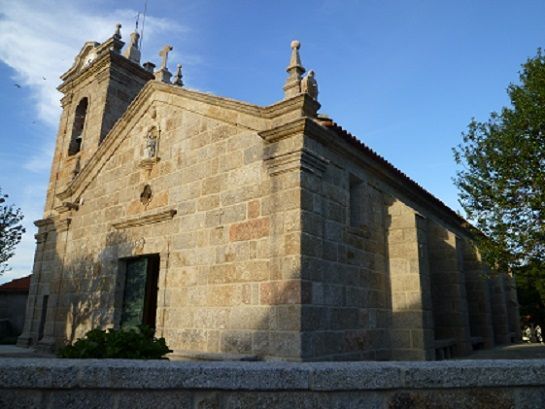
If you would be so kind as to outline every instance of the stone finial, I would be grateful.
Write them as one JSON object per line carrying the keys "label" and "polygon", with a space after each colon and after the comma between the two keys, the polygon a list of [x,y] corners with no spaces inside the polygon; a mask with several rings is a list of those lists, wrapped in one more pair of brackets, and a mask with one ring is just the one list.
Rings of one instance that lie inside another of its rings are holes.
{"label": "stone finial", "polygon": [[305,70],[301,63],[299,52],[300,42],[296,40],[291,42],[291,54],[290,63],[286,70],[288,73],[288,77],[285,83],[284,88],[284,92],[285,100],[299,94],[301,91],[301,77]]}
{"label": "stone finial", "polygon": [[116,53],[120,53],[122,48],[123,48],[124,43],[121,39],[121,29],[122,25],[118,23],[117,25],[116,23],[116,29],[113,35],[104,43],[103,44],[106,48]]}
{"label": "stone finial", "polygon": [[181,86],[179,87],[183,86],[182,75],[182,65],[178,63],[177,68],[172,84],[174,85]]}
{"label": "stone finial", "polygon": [[168,54],[174,48],[170,45],[165,45],[158,54],[162,57],[162,63],[159,69],[155,73],[155,79],[166,83],[170,83],[170,81],[172,74],[168,70],[167,66]]}
{"label": "stone finial", "polygon": [[301,81],[301,92],[306,93],[315,100],[319,99],[318,98],[318,86],[317,82],[315,78],[315,73],[313,70],[309,70],[307,74]]}
{"label": "stone finial", "polygon": [[138,44],[140,36],[136,31],[130,34],[131,39],[129,46],[125,49],[124,56],[125,57],[131,61],[136,63],[139,64],[140,62],[141,53]]}
{"label": "stone finial", "polygon": [[122,38],[121,34],[121,30],[120,32],[122,25],[119,23],[116,24],[116,29],[113,35],[114,38],[120,39]]}

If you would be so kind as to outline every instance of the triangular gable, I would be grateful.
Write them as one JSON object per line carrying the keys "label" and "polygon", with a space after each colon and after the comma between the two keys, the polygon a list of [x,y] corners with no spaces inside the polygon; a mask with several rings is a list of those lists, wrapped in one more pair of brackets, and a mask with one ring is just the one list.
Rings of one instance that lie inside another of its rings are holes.
{"label": "triangular gable", "polygon": [[69,183],[65,189],[57,193],[57,197],[64,201],[72,197],[78,198],[98,173],[110,159],[123,141],[129,136],[130,132],[154,102],[164,102],[181,109],[231,125],[258,132],[270,127],[270,121],[265,108],[230,99],[219,97],[166,84],[156,81],[150,81],[143,88],[109,132],[100,146],[83,167],[75,179]]}

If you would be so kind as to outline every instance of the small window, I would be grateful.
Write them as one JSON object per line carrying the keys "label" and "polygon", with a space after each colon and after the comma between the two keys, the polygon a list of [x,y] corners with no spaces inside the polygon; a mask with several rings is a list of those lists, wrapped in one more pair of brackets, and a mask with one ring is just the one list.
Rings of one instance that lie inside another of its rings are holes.
{"label": "small window", "polygon": [[68,155],[74,155],[81,150],[83,133],[88,104],[88,98],[83,98],[79,103],[76,109],[72,129],[72,133],[69,148]]}
{"label": "small window", "polygon": [[150,255],[126,260],[126,270],[121,321],[121,328],[133,328],[141,324],[144,324],[155,329],[157,302],[157,294],[159,267],[159,255]]}
{"label": "small window", "polygon": [[365,223],[365,183],[360,179],[353,175],[350,175],[349,188],[350,188],[349,192],[350,196],[349,208],[350,226],[358,228],[364,227]]}

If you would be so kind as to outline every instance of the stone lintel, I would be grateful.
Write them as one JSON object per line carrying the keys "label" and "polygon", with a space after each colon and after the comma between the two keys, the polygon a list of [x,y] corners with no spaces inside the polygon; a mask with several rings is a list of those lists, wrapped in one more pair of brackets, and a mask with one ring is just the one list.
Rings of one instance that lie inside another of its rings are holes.
{"label": "stone lintel", "polygon": [[127,228],[147,225],[156,223],[172,219],[178,211],[174,209],[171,209],[163,211],[157,213],[149,214],[127,219],[120,222],[110,224],[116,230]]}

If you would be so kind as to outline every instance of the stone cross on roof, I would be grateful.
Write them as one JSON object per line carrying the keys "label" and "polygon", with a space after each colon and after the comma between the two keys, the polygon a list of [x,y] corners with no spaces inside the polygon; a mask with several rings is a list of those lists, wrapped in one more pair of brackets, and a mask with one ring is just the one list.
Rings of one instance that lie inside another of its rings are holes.
{"label": "stone cross on roof", "polygon": [[162,58],[162,63],[160,69],[167,69],[167,65],[168,53],[173,50],[173,47],[170,45],[165,45],[161,51],[160,50],[159,54]]}

